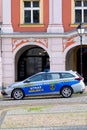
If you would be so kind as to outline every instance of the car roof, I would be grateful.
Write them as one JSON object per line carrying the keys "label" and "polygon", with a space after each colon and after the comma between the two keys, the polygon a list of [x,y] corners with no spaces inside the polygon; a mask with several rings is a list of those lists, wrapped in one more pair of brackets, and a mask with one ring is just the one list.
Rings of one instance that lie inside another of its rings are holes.
{"label": "car roof", "polygon": [[75,73],[77,72],[70,70],[66,70],[68,71],[50,71],[46,72],[48,71],[44,72],[46,71],[42,72],[36,73],[37,74],[50,73]]}

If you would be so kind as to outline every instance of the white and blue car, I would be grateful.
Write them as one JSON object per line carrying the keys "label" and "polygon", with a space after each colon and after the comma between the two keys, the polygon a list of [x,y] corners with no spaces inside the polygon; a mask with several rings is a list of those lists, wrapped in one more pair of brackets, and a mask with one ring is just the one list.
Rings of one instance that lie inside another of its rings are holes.
{"label": "white and blue car", "polygon": [[2,92],[1,92],[4,97],[8,97],[13,98],[17,100],[23,99],[23,98],[27,96],[44,95],[48,95],[59,94],[66,98],[71,97],[72,94],[75,93],[79,93],[77,92],[81,93],[84,92],[85,88],[84,79],[79,75],[75,72],[73,71],[62,71],[60,72],[41,72],[34,75],[20,82],[19,82],[12,84],[8,87],[2,89]]}

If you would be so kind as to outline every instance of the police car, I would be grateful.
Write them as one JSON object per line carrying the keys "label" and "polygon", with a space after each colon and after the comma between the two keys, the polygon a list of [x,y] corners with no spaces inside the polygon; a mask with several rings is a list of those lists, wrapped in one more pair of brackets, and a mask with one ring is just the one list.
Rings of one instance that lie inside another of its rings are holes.
{"label": "police car", "polygon": [[63,96],[65,98],[72,97],[70,96],[74,93],[79,93],[77,92],[82,93],[85,89],[85,85],[83,81],[84,79],[79,75],[75,72],[73,71],[62,71],[60,72],[41,72],[34,75],[20,82],[19,82],[12,84],[8,87],[2,89],[2,92],[1,92],[4,97],[9,97],[13,98],[17,100],[23,99],[26,96],[45,95],[48,95],[59,94]]}

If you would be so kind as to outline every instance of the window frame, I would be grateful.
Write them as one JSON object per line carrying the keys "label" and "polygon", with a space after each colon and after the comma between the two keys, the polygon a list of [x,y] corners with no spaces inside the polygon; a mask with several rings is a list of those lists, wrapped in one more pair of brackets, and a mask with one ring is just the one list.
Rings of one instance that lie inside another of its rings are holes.
{"label": "window frame", "polygon": [[39,9],[40,14],[39,15],[39,23],[25,23],[24,20],[24,1],[33,1],[31,0],[20,0],[20,26],[23,27],[28,27],[26,26],[31,27],[39,27],[37,26],[42,27],[44,26],[43,21],[43,0],[33,0],[35,1],[39,1],[40,2]]}
{"label": "window frame", "polygon": [[[39,2],[39,6],[37,7],[33,7],[33,0],[30,1],[31,6],[29,7],[24,7],[24,20],[24,24],[37,24],[35,23],[34,22],[34,17],[33,19],[34,13],[33,11],[39,11],[39,20],[38,25],[40,22],[40,1],[39,0],[35,0]],[[31,22],[25,22],[26,21],[25,18],[25,11],[30,11],[31,13],[31,17],[30,15],[31,19]],[[23,1],[26,2],[26,1],[27,0]]]}
{"label": "window frame", "polygon": [[82,11],[82,15],[81,20],[82,18],[82,23],[87,24],[87,22],[84,22],[84,10],[87,10],[87,5],[86,7],[84,6],[83,5],[83,1],[85,0],[81,0],[82,2],[82,6],[80,6],[76,7],[75,4],[75,0],[71,0],[71,25],[72,25],[76,26],[74,25],[78,26],[76,25],[80,23],[81,22],[76,22],[75,19],[75,10],[81,10]]}
{"label": "window frame", "polygon": [[84,11],[87,10],[87,6],[84,6],[84,0],[80,0],[81,2],[81,6],[75,6],[75,0],[74,1],[74,21],[75,23],[79,23],[80,22],[76,22],[75,19],[76,19],[75,16],[75,12],[76,10],[80,10],[82,14],[81,19],[82,24],[83,23],[87,23],[87,22],[83,21],[85,20],[84,17]]}

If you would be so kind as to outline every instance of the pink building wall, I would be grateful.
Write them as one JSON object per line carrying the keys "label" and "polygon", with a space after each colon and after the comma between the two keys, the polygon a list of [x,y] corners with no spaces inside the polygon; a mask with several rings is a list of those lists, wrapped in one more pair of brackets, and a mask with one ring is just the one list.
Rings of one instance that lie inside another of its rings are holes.
{"label": "pink building wall", "polygon": [[2,0],[0,0],[0,22],[2,22]]}

